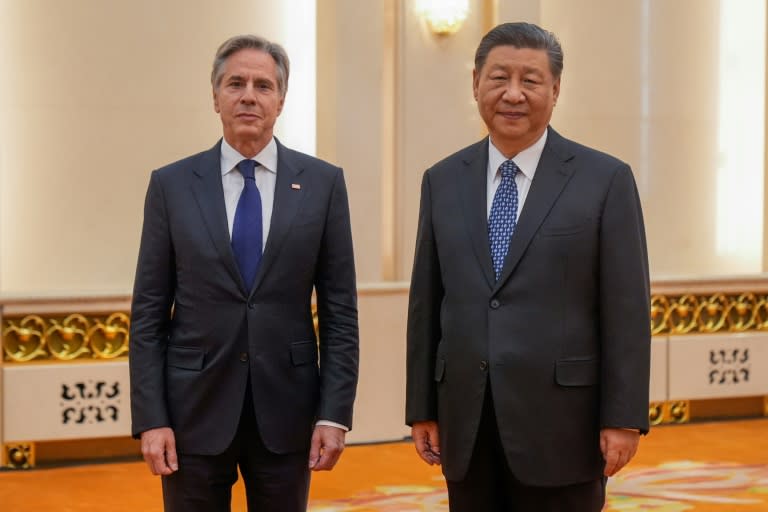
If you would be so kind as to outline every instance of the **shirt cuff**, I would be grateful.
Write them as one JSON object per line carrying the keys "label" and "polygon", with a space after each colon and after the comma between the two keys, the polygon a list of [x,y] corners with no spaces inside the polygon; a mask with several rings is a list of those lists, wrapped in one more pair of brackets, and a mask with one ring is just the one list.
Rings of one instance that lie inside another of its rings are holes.
{"label": "shirt cuff", "polygon": [[316,426],[321,425],[326,426],[330,426],[335,427],[341,429],[346,432],[348,432],[350,428],[346,426],[341,424],[330,421],[324,420],[320,420],[316,422]]}

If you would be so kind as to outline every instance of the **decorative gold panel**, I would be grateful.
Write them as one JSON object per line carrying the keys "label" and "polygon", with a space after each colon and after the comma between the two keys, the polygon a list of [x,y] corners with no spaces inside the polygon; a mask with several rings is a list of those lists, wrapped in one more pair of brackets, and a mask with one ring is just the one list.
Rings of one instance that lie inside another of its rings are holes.
{"label": "decorative gold panel", "polygon": [[737,332],[760,330],[768,330],[768,295],[747,292],[739,294],[716,293],[711,295],[701,295],[689,294],[676,296],[654,295],[651,299],[651,330],[653,335],[670,334],[676,335],[694,333]]}
{"label": "decorative gold panel", "polygon": [[690,405],[689,401],[671,401],[665,403],[664,410],[664,423],[688,423],[690,420]]}
{"label": "decorative gold panel", "polygon": [[87,334],[91,344],[91,348],[97,357],[108,359],[120,356],[128,352],[128,347],[130,320],[127,314],[123,313],[113,313],[103,322],[98,322],[89,329]]}
{"label": "decorative gold panel", "polygon": [[670,401],[668,402],[651,402],[649,405],[649,418],[651,426],[656,425],[674,423],[688,423],[690,420],[690,405],[689,401]]}
{"label": "decorative gold panel", "polygon": [[28,469],[35,466],[35,447],[34,443],[12,443],[4,445],[4,454],[5,464],[7,468],[16,469]]}
{"label": "decorative gold panel", "polygon": [[2,339],[3,356],[5,361],[20,363],[32,361],[47,360],[67,361],[84,358],[111,359],[128,353],[130,319],[127,313],[117,312],[105,317],[88,317],[82,314],[76,313],[61,317],[51,317],[47,318],[37,315],[28,315],[21,318],[3,318]]}
{"label": "decorative gold panel", "polygon": [[649,420],[651,425],[657,425],[663,423],[664,419],[664,403],[660,402],[651,402],[649,405]]}

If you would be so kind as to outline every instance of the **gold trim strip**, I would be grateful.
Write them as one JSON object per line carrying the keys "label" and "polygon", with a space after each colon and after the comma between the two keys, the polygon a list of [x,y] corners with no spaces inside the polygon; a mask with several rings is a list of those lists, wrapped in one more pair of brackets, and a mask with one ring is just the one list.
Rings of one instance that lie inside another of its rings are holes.
{"label": "gold trim strip", "polygon": [[738,332],[768,330],[768,294],[764,293],[745,292],[736,294],[716,293],[709,295],[686,294],[678,295],[653,295],[651,299],[651,327],[652,335],[670,334],[675,335],[695,333]]}
{"label": "gold trim strip", "polygon": [[46,360],[68,361],[85,358],[102,359],[113,359],[124,355],[128,352],[130,319],[128,313],[116,312],[104,317],[88,317],[77,312],[63,317],[45,317],[38,315],[29,315],[19,318],[3,317],[0,343],[3,351],[3,361],[17,363]]}

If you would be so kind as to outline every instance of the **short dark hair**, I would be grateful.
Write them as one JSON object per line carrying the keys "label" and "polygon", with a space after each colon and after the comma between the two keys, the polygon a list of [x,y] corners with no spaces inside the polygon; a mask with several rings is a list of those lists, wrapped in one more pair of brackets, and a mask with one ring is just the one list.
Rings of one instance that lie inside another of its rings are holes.
{"label": "short dark hair", "polygon": [[475,71],[479,73],[486,61],[488,55],[494,47],[508,45],[520,49],[525,48],[546,50],[549,58],[551,74],[556,78],[560,78],[563,67],[563,52],[557,37],[552,33],[534,24],[521,22],[499,24],[484,36],[479,44],[475,56]]}
{"label": "short dark hair", "polygon": [[287,91],[289,72],[289,60],[286,52],[282,46],[272,42],[262,37],[254,35],[239,35],[226,40],[218,49],[214,59],[211,76],[211,82],[214,89],[218,88],[222,77],[224,64],[229,57],[240,50],[247,49],[253,49],[263,51],[272,57],[276,63],[278,86],[281,96],[284,97]]}

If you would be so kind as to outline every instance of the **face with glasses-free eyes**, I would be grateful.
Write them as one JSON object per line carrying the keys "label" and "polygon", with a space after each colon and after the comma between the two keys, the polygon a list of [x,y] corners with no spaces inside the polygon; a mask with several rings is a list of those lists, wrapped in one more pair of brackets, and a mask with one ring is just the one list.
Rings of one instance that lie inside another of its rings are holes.
{"label": "face with glasses-free eyes", "polygon": [[249,158],[256,155],[272,138],[274,125],[283,108],[284,100],[279,88],[277,66],[273,58],[266,52],[254,49],[243,49],[231,55],[224,64],[219,83],[213,88],[214,110],[220,115],[225,140],[244,156]]}

